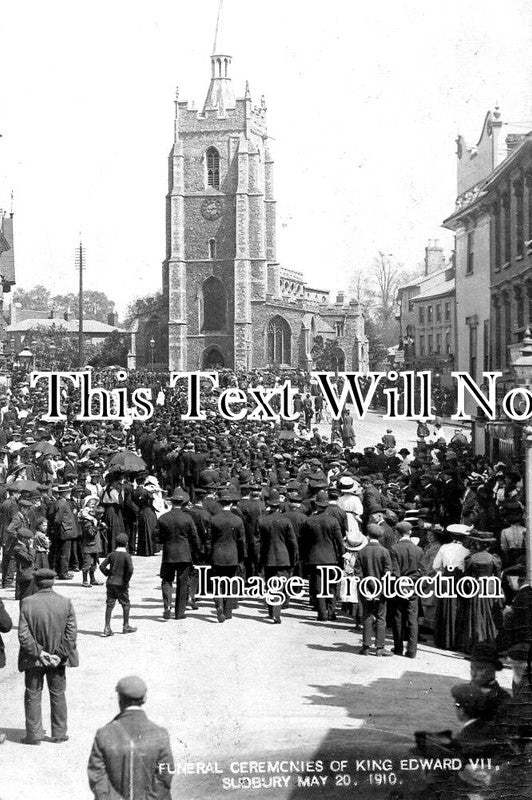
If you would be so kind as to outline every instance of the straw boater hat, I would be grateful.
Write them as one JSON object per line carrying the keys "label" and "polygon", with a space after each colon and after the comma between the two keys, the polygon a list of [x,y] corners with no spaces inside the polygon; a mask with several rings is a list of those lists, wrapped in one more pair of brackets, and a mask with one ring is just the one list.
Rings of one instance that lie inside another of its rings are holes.
{"label": "straw boater hat", "polygon": [[462,524],[451,524],[446,527],[446,531],[454,537],[466,537],[470,535],[472,528],[469,526]]}
{"label": "straw boater hat", "polygon": [[368,544],[368,539],[365,535],[360,532],[348,531],[345,537],[344,542],[347,551],[357,552],[364,548]]}
{"label": "straw boater hat", "polygon": [[468,537],[472,540],[486,543],[495,542],[497,538],[491,533],[487,531],[482,531],[472,530]]}
{"label": "straw boater hat", "polygon": [[342,476],[337,483],[338,487],[342,493],[352,493],[356,492],[357,488],[355,485],[355,481],[352,477],[348,476]]}

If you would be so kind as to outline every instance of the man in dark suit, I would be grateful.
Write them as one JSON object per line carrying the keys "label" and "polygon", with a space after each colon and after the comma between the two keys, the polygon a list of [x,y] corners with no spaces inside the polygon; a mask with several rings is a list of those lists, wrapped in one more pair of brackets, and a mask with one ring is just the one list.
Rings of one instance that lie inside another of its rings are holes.
{"label": "man in dark suit", "polygon": [[16,543],[16,536],[8,531],[9,527],[19,510],[18,500],[20,496],[20,492],[13,490],[8,483],[7,487],[8,497],[1,502],[0,507],[0,542],[3,546],[2,563],[2,587],[5,588],[13,585],[15,573],[15,564],[13,550]]}
{"label": "man in dark suit", "polygon": [[[393,597],[393,618],[394,654],[403,656],[403,642],[405,633],[407,638],[406,657],[415,659],[417,651],[419,598],[416,594],[409,598]],[[423,550],[410,540],[412,525],[404,521],[397,524],[396,530],[401,536],[399,542],[391,547],[390,553],[392,564],[392,572],[396,579],[406,575],[414,581],[420,576]]]}
{"label": "man in dark suit", "polygon": [[[11,630],[12,626],[12,621],[10,616],[6,610],[2,600],[0,600],[0,633],[7,633]],[[5,647],[2,640],[2,638],[0,635],[0,668],[4,668],[6,664],[5,651]]]}
{"label": "man in dark suit", "polygon": [[88,778],[95,800],[121,800],[125,798],[152,798],[156,800],[171,800],[170,790],[174,766],[168,731],[150,721],[142,708],[146,698],[147,688],[143,680],[135,675],[120,680],[116,686],[120,712],[111,722],[96,732],[88,764]]}
{"label": "man in dark suit", "polygon": [[52,742],[59,743],[68,740],[67,729],[67,707],[65,693],[66,683],[65,666],[76,667],[80,663],[76,646],[77,628],[74,610],[70,600],[55,593],[52,589],[56,573],[48,568],[35,571],[36,593],[23,600],[21,604],[18,634],[20,647],[18,663],[18,670],[25,673],[25,700],[26,736],[21,742],[32,745],[39,745],[44,736],[41,705],[43,684],[46,676],[50,697]]}
{"label": "man in dark suit", "polygon": [[71,580],[74,576],[69,571],[69,566],[73,541],[77,539],[80,533],[77,521],[71,506],[71,488],[69,484],[65,484],[57,486],[58,499],[55,505],[52,521],[52,536],[57,545],[56,556],[56,566],[60,580]]}
{"label": "man in dark suit", "polygon": [[[257,521],[257,531],[260,541],[260,547],[259,568],[263,568],[266,581],[273,577],[288,579],[291,569],[298,560],[298,545],[291,523],[285,514],[281,514],[279,510],[281,499],[277,490],[271,489],[268,501],[268,513]],[[269,616],[276,624],[281,624],[281,604],[268,604]]]}
{"label": "man in dark suit", "polygon": [[[246,556],[246,540],[243,519],[232,511],[233,495],[230,490],[223,490],[220,494],[220,501],[223,509],[212,517],[210,531],[208,532],[207,547],[208,560],[212,567],[212,573],[214,577],[224,577],[231,578],[237,575],[238,566],[243,563]],[[223,623],[227,619],[231,619],[236,600],[231,597],[215,597],[215,605],[219,623]]]}
{"label": "man in dark suit", "polygon": [[[192,505],[188,504],[183,510],[190,515],[195,523],[201,545],[201,551],[198,557],[197,564],[205,565],[205,561],[207,533],[210,527],[211,515],[203,506],[203,498],[206,492],[204,488],[197,488],[195,494],[195,500]],[[191,564],[189,580],[189,599],[190,607],[194,609],[199,608],[195,600],[198,589],[199,581],[198,570]]]}
{"label": "man in dark suit", "polygon": [[[367,545],[360,551],[355,566],[355,576],[361,579],[371,577],[381,581],[386,572],[391,572],[392,565],[390,553],[387,548],[382,545],[383,530],[379,524],[368,524],[366,532],[369,540]],[[363,645],[358,654],[367,656],[371,647],[374,624],[375,630],[376,656],[388,656],[393,655],[385,647],[386,612],[387,602],[386,598],[381,594],[373,599],[369,599],[361,594],[363,633]]]}
{"label": "man in dark suit", "polygon": [[326,512],[330,501],[326,490],[319,490],[313,501],[315,510],[308,518],[302,530],[302,538],[306,552],[304,557],[309,570],[309,591],[311,603],[317,608],[319,621],[335,620],[336,597],[319,597],[322,592],[323,576],[319,566],[340,566],[345,549],[338,520]]}
{"label": "man in dark suit", "polygon": [[[12,621],[3,604],[2,600],[0,600],[0,633],[8,633],[12,627]],[[5,647],[0,634],[0,669],[6,666]],[[0,744],[5,743],[6,736],[4,733],[0,733]]]}
{"label": "man in dark suit", "polygon": [[245,483],[241,483],[240,488],[242,493],[242,497],[239,501],[235,511],[241,515],[244,523],[246,538],[247,555],[246,560],[246,577],[254,576],[258,558],[258,547],[257,524],[259,520],[265,513],[265,506],[261,496],[261,489],[260,485]]}
{"label": "man in dark suit", "polygon": [[197,562],[201,552],[201,544],[193,518],[183,510],[189,501],[189,495],[178,487],[171,496],[172,510],[162,515],[159,519],[159,539],[163,545],[160,575],[162,582],[162,591],[164,607],[163,615],[165,619],[170,619],[171,613],[173,580],[176,579],[175,618],[184,620],[187,600],[189,576],[191,565]]}

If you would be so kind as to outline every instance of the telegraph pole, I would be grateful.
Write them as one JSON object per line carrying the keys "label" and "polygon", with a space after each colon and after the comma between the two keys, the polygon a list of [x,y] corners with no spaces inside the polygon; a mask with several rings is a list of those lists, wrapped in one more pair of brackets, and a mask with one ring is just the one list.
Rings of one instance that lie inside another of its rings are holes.
{"label": "telegraph pole", "polygon": [[84,366],[84,342],[83,309],[83,281],[84,259],[84,252],[81,240],[76,255],[77,267],[79,271],[79,297],[78,316],[79,320],[78,335],[78,367],[81,368]]}

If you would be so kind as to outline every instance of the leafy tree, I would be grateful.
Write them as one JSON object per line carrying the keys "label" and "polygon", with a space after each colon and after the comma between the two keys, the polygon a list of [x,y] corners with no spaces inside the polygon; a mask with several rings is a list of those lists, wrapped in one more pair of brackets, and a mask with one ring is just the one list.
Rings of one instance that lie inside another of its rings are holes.
{"label": "leafy tree", "polygon": [[[39,369],[68,370],[78,367],[78,342],[77,337],[68,334],[66,328],[54,325],[50,326],[39,325],[29,330],[25,336],[24,346],[29,347],[34,357],[35,367]],[[85,341],[84,347],[85,363],[90,363],[97,355],[102,346]]]}
{"label": "leafy tree", "polygon": [[[22,309],[32,309],[42,311],[54,311],[57,316],[62,315],[69,310],[77,318],[79,307],[79,294],[73,293],[51,295],[48,289],[41,285],[37,285],[28,290],[18,288],[14,294],[14,302],[21,303]],[[107,323],[108,314],[114,311],[114,303],[104,292],[93,290],[86,290],[83,294],[84,317]]]}
{"label": "leafy tree", "polygon": [[160,319],[164,318],[166,314],[165,302],[162,294],[160,291],[150,295],[138,298],[129,305],[126,312],[125,324],[129,325],[138,317],[143,317],[156,316]]}
{"label": "leafy tree", "polygon": [[314,370],[335,371],[343,367],[344,355],[337,340],[325,340],[320,334],[314,338],[311,350],[311,354],[314,362]]}
{"label": "leafy tree", "polygon": [[14,293],[13,298],[13,303],[20,303],[23,309],[32,309],[42,311],[49,310],[51,302],[49,290],[44,286],[40,284],[28,290],[21,288],[17,288]]}
{"label": "leafy tree", "polygon": [[127,367],[127,360],[128,348],[121,334],[117,331],[114,331],[105,338],[98,353],[89,361],[90,365],[100,369],[108,366],[115,365]]}

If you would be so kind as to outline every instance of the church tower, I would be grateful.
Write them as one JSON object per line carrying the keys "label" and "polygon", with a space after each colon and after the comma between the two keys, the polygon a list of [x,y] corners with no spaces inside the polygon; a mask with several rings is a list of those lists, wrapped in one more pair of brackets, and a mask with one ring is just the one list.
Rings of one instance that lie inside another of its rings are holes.
{"label": "church tower", "polygon": [[273,163],[269,152],[264,98],[258,107],[253,106],[248,84],[242,98],[235,99],[231,77],[231,57],[224,38],[223,0],[220,0],[212,55],[210,84],[201,111],[180,98],[176,90],[174,141],[169,158],[169,189],[167,197],[166,256],[163,266],[163,290],[168,310],[168,361],[170,370],[190,370],[220,366],[249,370],[253,360],[252,316],[254,303],[264,303],[266,299],[280,296],[280,281],[275,249],[275,202],[273,198]]}

